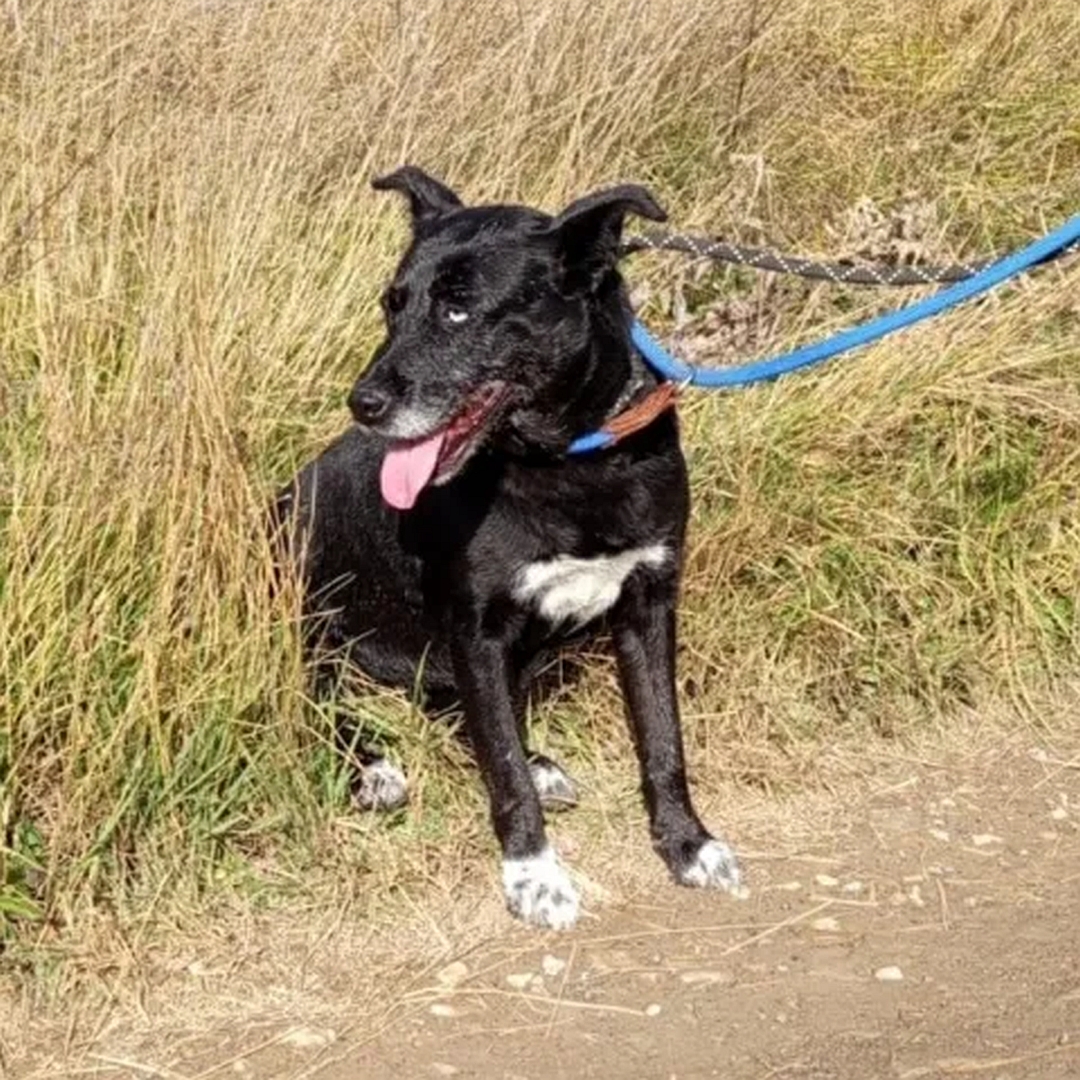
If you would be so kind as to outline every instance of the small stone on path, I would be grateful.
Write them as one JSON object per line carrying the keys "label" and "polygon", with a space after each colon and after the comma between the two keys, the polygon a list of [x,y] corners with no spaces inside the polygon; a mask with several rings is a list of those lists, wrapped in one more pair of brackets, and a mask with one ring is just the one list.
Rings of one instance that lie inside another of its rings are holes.
{"label": "small stone on path", "polygon": [[439,986],[445,989],[454,989],[468,977],[469,971],[467,965],[460,961],[454,961],[438,971],[435,977]]}
{"label": "small stone on path", "polygon": [[305,1027],[300,1027],[287,1032],[280,1040],[283,1044],[301,1049],[311,1049],[320,1048],[331,1044],[336,1038],[336,1033],[328,1029],[323,1030]]}
{"label": "small stone on path", "polygon": [[550,977],[555,977],[562,973],[566,966],[566,961],[549,954],[544,956],[541,962],[541,968],[544,975]]}
{"label": "small stone on path", "polygon": [[729,972],[710,970],[684,971],[680,976],[680,980],[686,985],[731,985],[734,981],[734,975]]}

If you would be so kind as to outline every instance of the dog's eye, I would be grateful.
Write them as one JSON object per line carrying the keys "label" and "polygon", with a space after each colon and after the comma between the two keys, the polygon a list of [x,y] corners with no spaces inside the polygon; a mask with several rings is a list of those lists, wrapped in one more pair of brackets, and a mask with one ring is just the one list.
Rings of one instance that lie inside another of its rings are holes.
{"label": "dog's eye", "polygon": [[444,321],[452,325],[457,326],[461,325],[468,321],[469,317],[469,312],[463,307],[452,305],[446,305],[443,310],[443,317]]}

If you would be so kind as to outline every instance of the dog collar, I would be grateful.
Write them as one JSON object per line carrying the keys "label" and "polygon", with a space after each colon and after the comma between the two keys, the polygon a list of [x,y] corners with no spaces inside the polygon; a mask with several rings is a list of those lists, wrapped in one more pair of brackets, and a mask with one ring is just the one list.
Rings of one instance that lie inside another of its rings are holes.
{"label": "dog collar", "polygon": [[680,384],[664,380],[644,397],[609,418],[598,430],[575,439],[566,450],[568,454],[577,455],[608,448],[630,435],[648,426],[667,409],[674,407]]}

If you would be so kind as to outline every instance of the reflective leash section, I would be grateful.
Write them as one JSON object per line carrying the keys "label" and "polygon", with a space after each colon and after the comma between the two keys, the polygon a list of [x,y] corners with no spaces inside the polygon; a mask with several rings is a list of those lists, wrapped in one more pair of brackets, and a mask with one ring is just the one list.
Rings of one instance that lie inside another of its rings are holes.
{"label": "reflective leash section", "polygon": [[[629,411],[651,419],[674,403],[675,389],[686,385],[709,389],[729,389],[772,379],[817,364],[911,326],[972,299],[1034,267],[1060,257],[1080,242],[1080,214],[1022,249],[983,266],[969,276],[917,302],[862,323],[821,341],[799,348],[777,357],[731,368],[707,369],[688,364],[668,353],[636,319],[631,325],[632,342],[648,365],[665,380],[658,389]],[[621,413],[596,431],[575,439],[566,451],[570,454],[581,454],[607,448],[644,424],[627,425]]]}

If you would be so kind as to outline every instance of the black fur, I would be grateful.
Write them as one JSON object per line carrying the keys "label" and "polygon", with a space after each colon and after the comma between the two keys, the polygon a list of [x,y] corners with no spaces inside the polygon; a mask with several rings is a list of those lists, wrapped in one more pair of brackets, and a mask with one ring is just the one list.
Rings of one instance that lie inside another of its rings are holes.
{"label": "black fur", "polygon": [[[654,844],[676,878],[683,880],[710,837],[693,811],[688,793],[674,684],[675,612],[688,504],[687,476],[673,410],[610,450],[578,457],[564,454],[572,439],[601,425],[631,388],[656,386],[629,340],[629,306],[615,262],[623,219],[630,212],[661,221],[664,215],[644,188],[624,185],[583,198],[555,217],[517,206],[464,207],[453,192],[418,169],[408,166],[374,183],[406,194],[412,211],[412,241],[383,300],[388,334],[348,399],[358,423],[303,470],[278,501],[279,518],[289,522],[312,610],[334,644],[347,644],[355,664],[382,682],[412,688],[421,669],[425,691],[435,699],[458,698],[490,798],[493,823],[505,860],[536,858],[546,847],[542,809],[531,782],[524,742],[525,687],[539,657],[574,628],[552,624],[516,594],[523,567],[564,555],[585,559],[662,546],[670,553],[662,566],[638,565],[625,579],[607,616],[638,754]],[[390,508],[380,494],[379,469],[389,446],[440,429],[486,383],[505,387],[479,445],[453,475],[435,478],[407,512]],[[690,883],[737,884],[733,863],[727,880]],[[542,914],[517,911],[535,922],[553,922]]]}

